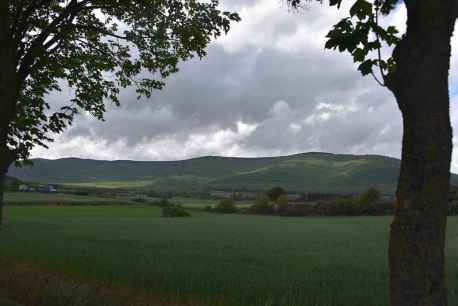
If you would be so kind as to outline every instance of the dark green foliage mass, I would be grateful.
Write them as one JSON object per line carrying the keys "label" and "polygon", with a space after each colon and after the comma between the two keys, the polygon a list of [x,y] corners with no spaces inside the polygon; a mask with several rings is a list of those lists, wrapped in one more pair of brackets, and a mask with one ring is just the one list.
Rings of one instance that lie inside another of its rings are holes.
{"label": "dark green foliage mass", "polygon": [[162,208],[162,216],[165,217],[187,217],[191,216],[190,213],[183,208],[179,206],[167,206]]}
{"label": "dark green foliage mass", "polygon": [[267,194],[271,201],[276,202],[277,202],[280,197],[287,194],[286,190],[284,188],[277,186],[270,189]]}
{"label": "dark green foliage mass", "polygon": [[[372,74],[381,84],[386,76],[396,68],[395,60],[391,57],[385,59],[381,57],[380,49],[385,45],[389,46],[393,46],[399,42],[398,31],[393,25],[384,27],[380,24],[379,19],[380,15],[388,15],[395,7],[399,0],[389,0],[385,1],[375,0],[355,0],[350,8],[348,17],[344,18],[333,27],[326,36],[327,40],[325,46],[326,49],[337,49],[341,52],[349,52],[353,58],[354,62],[358,64],[358,70],[364,75]],[[308,0],[288,0],[288,3],[295,9]],[[342,0],[330,0],[329,5],[340,7]],[[382,80],[378,79],[373,70],[378,67]]]}
{"label": "dark green foliage mass", "polygon": [[380,191],[375,188],[371,187],[366,191],[361,194],[358,200],[361,205],[371,205],[377,203],[380,199],[381,198]]}
{"label": "dark green foliage mass", "polygon": [[[162,89],[166,77],[178,71],[178,63],[196,56],[201,57],[206,55],[205,49],[212,39],[229,30],[230,22],[240,20],[236,13],[219,11],[217,0],[206,1],[190,0],[138,0],[134,1],[114,0],[6,0],[5,19],[7,26],[0,29],[0,37],[9,43],[1,48],[11,49],[16,66],[15,76],[10,76],[14,85],[10,96],[17,97],[1,103],[12,103],[11,121],[8,130],[8,146],[17,158],[27,158],[33,145],[46,146],[45,142],[51,140],[50,132],[59,133],[72,122],[75,115],[81,112],[86,112],[102,120],[107,101],[119,105],[120,88],[134,87],[139,97],[149,97],[154,89]],[[51,92],[60,91],[67,86],[71,88],[72,97],[61,106],[51,105],[46,96]]]}
{"label": "dark green foliage mass", "polygon": [[221,199],[217,205],[214,210],[217,212],[224,213],[234,213],[238,211],[238,210],[235,204],[234,200],[233,200],[229,198],[224,198],[226,199]]}

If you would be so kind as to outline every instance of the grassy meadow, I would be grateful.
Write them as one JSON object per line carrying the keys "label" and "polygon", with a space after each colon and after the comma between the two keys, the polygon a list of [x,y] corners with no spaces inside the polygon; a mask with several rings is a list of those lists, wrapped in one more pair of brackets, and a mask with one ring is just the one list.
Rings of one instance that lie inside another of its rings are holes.
{"label": "grassy meadow", "polygon": [[[158,207],[85,206],[6,206],[6,226],[0,234],[0,257],[14,259],[44,270],[89,281],[98,281],[136,289],[156,296],[173,297],[198,301],[198,305],[253,306],[383,306],[388,305],[388,279],[386,253],[390,217],[291,218],[239,215],[225,215],[192,211],[192,218],[162,218]],[[448,231],[448,271],[451,305],[458,304],[458,218],[451,216]]]}
{"label": "grassy meadow", "polygon": [[108,198],[93,196],[85,196],[67,194],[55,193],[24,192],[6,192],[4,196],[5,203],[20,203],[22,202],[26,204],[45,203],[49,203],[62,202],[67,203],[74,202],[89,203],[95,201],[106,201],[107,203],[114,200],[112,198]]}
{"label": "grassy meadow", "polygon": [[[4,196],[6,204],[15,205],[99,205],[121,204],[132,205],[136,204],[135,201],[136,196],[93,196],[58,193],[21,192],[6,192]],[[193,209],[203,209],[209,206],[213,207],[218,204],[219,200],[213,199],[200,199],[185,197],[173,197],[170,201],[171,203],[180,205],[186,208]],[[161,198],[154,198],[143,196],[138,197],[144,200],[144,205],[150,204],[161,200]],[[236,204],[239,207],[247,207],[253,204],[252,201],[237,201]]]}

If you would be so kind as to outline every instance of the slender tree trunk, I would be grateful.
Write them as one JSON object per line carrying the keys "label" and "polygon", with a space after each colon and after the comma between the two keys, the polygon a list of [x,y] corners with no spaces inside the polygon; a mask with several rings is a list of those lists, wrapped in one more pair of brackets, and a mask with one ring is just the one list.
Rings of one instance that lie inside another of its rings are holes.
{"label": "slender tree trunk", "polygon": [[15,115],[14,110],[18,90],[16,76],[16,50],[14,41],[11,35],[11,17],[9,13],[9,0],[3,1],[0,1],[0,229],[1,229],[3,218],[3,193],[6,174],[10,165],[15,159],[15,155],[8,146],[8,138],[9,126]]}
{"label": "slender tree trunk", "polygon": [[455,0],[423,0],[421,1],[405,1],[408,12],[407,32],[394,51],[393,55],[397,64],[396,71],[387,78],[387,85],[393,91],[403,116],[404,127],[401,169],[397,193],[397,200],[394,219],[391,228],[389,256],[391,279],[391,306],[447,306],[447,292],[444,254],[451,156],[452,150],[452,131],[450,123],[449,108],[448,75],[451,52],[450,42],[456,17],[452,14]]}
{"label": "slender tree trunk", "polygon": [[6,177],[6,172],[0,170],[0,231],[2,230],[3,226],[4,219],[3,216],[4,196],[5,181]]}

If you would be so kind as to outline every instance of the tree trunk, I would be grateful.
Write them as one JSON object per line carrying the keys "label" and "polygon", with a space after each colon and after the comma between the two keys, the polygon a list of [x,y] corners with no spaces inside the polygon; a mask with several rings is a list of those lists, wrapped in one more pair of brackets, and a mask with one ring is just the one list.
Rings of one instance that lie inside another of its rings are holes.
{"label": "tree trunk", "polygon": [[3,216],[4,196],[4,191],[5,185],[6,173],[2,171],[0,171],[0,231],[2,230],[3,226],[4,219]]}
{"label": "tree trunk", "polygon": [[452,150],[452,131],[450,123],[449,108],[448,76],[451,52],[450,42],[455,20],[453,9],[456,0],[423,0],[421,1],[405,1],[408,13],[407,32],[392,54],[397,64],[396,70],[387,77],[386,83],[395,96],[403,116],[404,129],[401,168],[398,186],[394,220],[391,226],[389,254],[391,285],[391,306],[447,306],[447,292],[444,254],[451,156]]}
{"label": "tree trunk", "polygon": [[18,89],[16,77],[16,50],[14,41],[11,35],[11,20],[9,12],[9,1],[0,1],[0,89],[0,229],[1,229],[3,218],[3,193],[6,174],[10,165],[15,159],[15,154],[8,146],[8,141],[9,127],[11,122],[15,116],[14,108],[16,101]]}

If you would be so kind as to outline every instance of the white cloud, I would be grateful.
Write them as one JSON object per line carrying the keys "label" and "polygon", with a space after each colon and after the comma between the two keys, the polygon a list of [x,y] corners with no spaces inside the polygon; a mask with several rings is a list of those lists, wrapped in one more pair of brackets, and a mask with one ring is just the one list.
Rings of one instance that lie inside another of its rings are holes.
{"label": "white cloud", "polygon": [[[97,122],[82,115],[67,132],[57,137],[48,150],[37,148],[33,150],[33,157],[57,158],[67,156],[108,159],[172,160],[207,155],[246,156],[277,155],[308,151],[324,151],[344,153],[375,153],[399,157],[401,150],[402,123],[399,111],[391,94],[369,78],[362,78],[348,55],[324,50],[325,34],[348,10],[344,6],[340,11],[314,2],[302,11],[294,13],[288,10],[283,0],[224,0],[224,6],[238,9],[244,21],[234,26],[229,35],[213,43],[206,58],[181,65],[181,71],[170,79],[165,91],[154,94],[150,100],[137,102],[133,91],[124,91],[122,97],[123,106],[118,109],[110,107],[106,122]],[[458,61],[457,53],[458,39],[454,36],[450,83],[453,95],[451,107],[453,125],[458,127],[458,89],[457,85]],[[383,22],[387,24],[394,24],[403,32],[405,28],[405,9],[401,6]],[[72,93],[65,89],[62,94],[52,95],[50,101],[60,104]],[[453,169],[458,172],[458,153],[454,153]],[[391,50],[385,48],[384,53],[388,55]]]}

